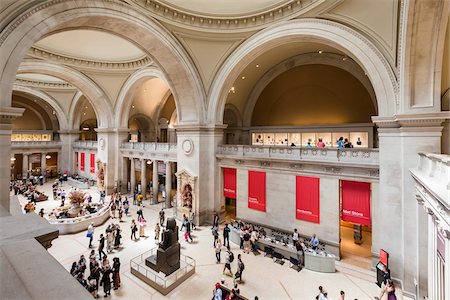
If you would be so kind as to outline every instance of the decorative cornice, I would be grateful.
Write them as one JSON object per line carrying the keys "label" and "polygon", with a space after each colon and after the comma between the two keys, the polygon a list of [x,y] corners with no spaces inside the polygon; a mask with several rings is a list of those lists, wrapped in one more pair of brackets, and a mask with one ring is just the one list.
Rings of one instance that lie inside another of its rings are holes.
{"label": "decorative cornice", "polygon": [[15,119],[22,116],[25,110],[24,108],[10,107],[0,107],[0,124],[4,124],[4,123],[8,124],[12,122]]}
{"label": "decorative cornice", "polygon": [[32,80],[30,79],[16,78],[15,83],[16,84],[26,86],[31,86],[39,88],[46,88],[65,89],[76,89],[74,86],[66,82],[45,81]]}
{"label": "decorative cornice", "polygon": [[393,117],[377,117],[379,116],[372,117],[372,121],[380,128],[389,128],[412,127],[433,127],[440,126],[446,119],[450,119],[450,112],[437,112],[435,113],[409,114],[403,115],[397,115]]}
{"label": "decorative cornice", "polygon": [[167,5],[157,0],[133,0],[134,3],[148,12],[151,16],[166,22],[183,27],[194,28],[198,30],[211,31],[234,31],[238,30],[243,31],[256,30],[273,22],[278,21],[292,19],[302,14],[320,4],[326,2],[322,0],[290,0],[268,10],[255,13],[250,13],[245,16],[235,16],[229,17],[225,16],[203,15],[199,13],[190,12]]}
{"label": "decorative cornice", "polygon": [[148,66],[152,64],[152,59],[146,55],[138,59],[126,61],[113,61],[91,60],[79,58],[58,53],[49,51],[44,49],[33,46],[28,52],[30,56],[47,60],[77,67],[93,69],[123,70],[130,70],[137,69]]}

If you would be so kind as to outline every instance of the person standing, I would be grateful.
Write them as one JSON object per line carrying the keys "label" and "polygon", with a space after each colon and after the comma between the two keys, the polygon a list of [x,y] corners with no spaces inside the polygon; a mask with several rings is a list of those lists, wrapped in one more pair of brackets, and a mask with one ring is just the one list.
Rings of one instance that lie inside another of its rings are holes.
{"label": "person standing", "polygon": [[243,240],[244,240],[243,245],[244,250],[243,248],[244,253],[250,254],[250,246],[251,248],[250,239],[251,237],[248,231],[248,229],[246,229],[244,233]]}
{"label": "person standing", "polygon": [[216,262],[216,263],[220,263],[221,259],[221,252],[222,244],[220,239],[218,238],[216,241],[215,246]]}
{"label": "person standing", "polygon": [[217,227],[218,229],[219,223],[219,216],[216,211],[215,213],[214,211],[213,216],[213,227]]}
{"label": "person standing", "polygon": [[217,227],[213,227],[212,232],[213,238],[214,236],[213,247],[217,246],[216,245],[216,242],[219,237],[218,229]]}
{"label": "person standing", "polygon": [[193,240],[191,234],[191,221],[190,223],[187,219],[186,221],[186,229],[187,237],[190,241],[191,243]]}
{"label": "person standing", "polygon": [[213,300],[223,300],[222,297],[222,290],[219,283],[216,283],[215,288],[213,291]]}
{"label": "person standing", "polygon": [[297,253],[298,267],[301,269],[303,265],[304,257],[304,247],[303,243],[301,243],[298,239],[295,245]]}
{"label": "person standing", "polygon": [[119,225],[116,226],[116,231],[114,243],[114,248],[118,248],[120,246],[121,242],[121,231]]}
{"label": "person standing", "polygon": [[385,286],[382,290],[379,298],[382,300],[396,300],[397,298],[395,294],[395,289],[394,282],[390,279],[388,279]]}
{"label": "person standing", "polygon": [[133,219],[130,227],[131,229],[131,240],[133,240],[133,236],[136,241],[137,238],[136,237],[137,225],[134,219]]}
{"label": "person standing", "polygon": [[115,219],[116,204],[112,201],[114,200],[111,200],[111,204],[112,202],[110,210],[111,212],[112,218]]}
{"label": "person standing", "polygon": [[345,300],[345,292],[341,290],[340,293],[339,300]]}
{"label": "person standing", "polygon": [[[107,252],[110,253],[112,252],[112,250],[113,236],[112,231],[110,227],[108,227],[106,231],[106,236],[107,248]],[[106,255],[105,256],[106,258]]]}
{"label": "person standing", "polygon": [[39,216],[43,218],[44,216],[44,208],[41,208],[39,212]]}
{"label": "person standing", "polygon": [[195,213],[190,210],[190,219],[191,227],[194,231],[196,229],[195,220]]}
{"label": "person standing", "polygon": [[313,250],[317,250],[319,245],[319,240],[316,236],[316,234],[313,234],[312,239],[311,237],[310,243],[312,247]]}
{"label": "person standing", "polygon": [[112,272],[113,270],[113,276],[114,290],[117,290],[120,286],[120,261],[118,257],[114,257],[116,258],[113,258],[113,267]]}
{"label": "person standing", "polygon": [[140,206],[137,211],[137,220],[139,221],[143,219],[144,219],[143,214],[142,208]]}
{"label": "person standing", "polygon": [[100,236],[98,252],[99,252],[99,258],[101,261],[102,257],[102,253],[105,257],[106,255],[107,254],[103,251],[105,242],[105,238],[103,234],[100,235]]}
{"label": "person standing", "polygon": [[294,229],[294,232],[292,236],[293,244],[296,245],[296,244],[299,239],[299,234],[297,230],[298,229]]}
{"label": "person standing", "polygon": [[227,247],[229,247],[229,237],[230,229],[227,222],[226,224],[225,222],[225,225],[223,231],[224,246]]}
{"label": "person standing", "polygon": [[252,250],[253,251],[257,251],[256,242],[258,240],[258,236],[256,230],[252,230],[251,234],[250,235],[250,239]]}
{"label": "person standing", "polygon": [[93,247],[92,243],[94,234],[94,223],[92,222],[88,227],[87,232],[87,236],[89,239],[89,248]]}
{"label": "person standing", "polygon": [[109,266],[104,269],[102,278],[101,283],[102,286],[103,284],[104,294],[105,294],[104,297],[106,297],[111,294],[110,289],[111,291],[111,280],[110,276],[112,272],[110,267]]}
{"label": "person standing", "polygon": [[122,205],[120,205],[118,211],[119,218],[119,222],[122,222],[123,213],[123,209]]}
{"label": "person standing", "polygon": [[165,215],[165,213],[162,207],[159,213],[160,225],[160,226],[164,227]]}
{"label": "person standing", "polygon": [[156,223],[155,232],[155,240],[157,244],[159,243],[160,229],[160,224],[158,223]]}

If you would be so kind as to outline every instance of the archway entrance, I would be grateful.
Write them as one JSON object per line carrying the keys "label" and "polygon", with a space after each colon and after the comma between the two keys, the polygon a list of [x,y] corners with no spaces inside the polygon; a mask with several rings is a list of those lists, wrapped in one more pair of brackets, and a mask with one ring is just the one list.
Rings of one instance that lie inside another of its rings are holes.
{"label": "archway entrance", "polygon": [[366,182],[360,182],[340,180],[340,218],[339,222],[340,230],[340,256],[342,262],[354,265],[366,269],[371,269],[372,249],[372,237],[370,209],[371,199],[371,184]]}

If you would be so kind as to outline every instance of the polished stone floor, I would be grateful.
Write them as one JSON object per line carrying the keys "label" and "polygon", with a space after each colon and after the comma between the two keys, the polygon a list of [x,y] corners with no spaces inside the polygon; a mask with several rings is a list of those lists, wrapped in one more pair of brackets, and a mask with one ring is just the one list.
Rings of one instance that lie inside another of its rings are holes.
{"label": "polished stone floor", "polygon": [[[131,216],[125,217],[120,225],[123,231],[123,243],[121,247],[109,256],[111,263],[113,257],[119,257],[122,263],[121,272],[122,285],[120,289],[112,292],[112,299],[211,299],[214,284],[223,277],[228,285],[232,285],[232,278],[222,275],[223,264],[216,264],[214,250],[212,246],[213,237],[209,226],[202,226],[193,232],[194,241],[190,244],[181,239],[182,253],[196,259],[196,273],[173,291],[165,297],[135,277],[130,272],[130,260],[155,246],[154,235],[154,228],[162,204],[150,205],[145,200],[144,216],[148,223],[146,230],[146,237],[135,241],[130,239],[130,221],[136,217],[136,207],[132,205],[130,209]],[[375,273],[346,263],[336,262],[338,272],[330,274],[320,273],[304,270],[298,272],[289,268],[289,263],[281,265],[262,255],[242,254],[245,265],[243,276],[244,282],[239,285],[242,294],[252,300],[256,295],[261,299],[314,299],[317,294],[317,287],[322,284],[328,292],[329,299],[338,300],[340,290],[346,291],[346,299],[372,299],[379,294],[379,289],[375,284]],[[81,254],[89,256],[88,239],[85,231],[76,234],[64,235],[53,241],[53,246],[47,251],[66,268],[70,269],[72,262],[78,259]],[[38,203],[36,213],[43,206],[47,213],[54,207],[58,206],[60,202],[52,200],[51,183],[47,183],[41,189],[49,195],[49,200]],[[104,233],[107,225],[113,222],[118,224],[118,219],[109,219],[106,223],[95,229],[95,246],[97,246],[100,233]],[[231,243],[231,248],[235,255],[242,253],[238,245]],[[95,188],[88,191],[98,200],[98,194]],[[166,216],[172,215],[173,209],[166,209]],[[236,270],[236,259],[232,265],[232,271]],[[397,294],[398,299],[403,299],[399,290]],[[22,204],[26,202],[23,197],[19,197]],[[64,186],[68,191],[69,187],[66,182]],[[98,295],[103,296],[102,288]]]}

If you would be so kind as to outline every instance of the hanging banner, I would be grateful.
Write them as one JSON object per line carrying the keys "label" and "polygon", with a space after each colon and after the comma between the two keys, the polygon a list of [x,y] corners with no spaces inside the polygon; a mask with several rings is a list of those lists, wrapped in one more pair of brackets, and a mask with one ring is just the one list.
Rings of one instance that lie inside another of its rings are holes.
{"label": "hanging banner", "polygon": [[370,183],[363,182],[345,181],[341,181],[342,187],[342,220],[345,221],[364,225],[371,226],[370,203]]}
{"label": "hanging banner", "polygon": [[320,223],[320,180],[319,178],[300,176],[296,176],[296,219],[302,220],[315,223]]}
{"label": "hanging banner", "polygon": [[90,155],[90,173],[95,173],[95,155],[96,154],[92,153]]}
{"label": "hanging banner", "polygon": [[80,169],[81,171],[85,171],[85,153],[83,152],[81,152],[80,163]]}
{"label": "hanging banner", "polygon": [[78,163],[79,165],[78,160],[78,152],[75,152],[75,167],[77,171],[78,167]]}
{"label": "hanging banner", "polygon": [[223,168],[223,183],[224,189],[223,187],[224,196],[228,198],[236,199],[236,169],[232,168]]}
{"label": "hanging banner", "polygon": [[266,211],[266,172],[248,171],[248,208],[254,209],[262,211]]}

